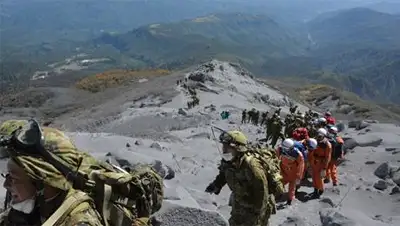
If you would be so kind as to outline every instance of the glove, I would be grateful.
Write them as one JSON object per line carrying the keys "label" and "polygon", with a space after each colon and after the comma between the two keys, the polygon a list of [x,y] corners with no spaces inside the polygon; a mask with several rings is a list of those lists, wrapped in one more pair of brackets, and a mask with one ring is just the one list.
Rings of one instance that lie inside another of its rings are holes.
{"label": "glove", "polygon": [[302,180],[298,179],[296,181],[296,185],[300,185],[301,181]]}
{"label": "glove", "polygon": [[322,170],[320,174],[321,178],[325,178],[326,174],[326,170]]}
{"label": "glove", "polygon": [[211,193],[215,193],[216,188],[214,184],[215,183],[212,183],[208,185],[205,191],[205,192],[213,194]]}

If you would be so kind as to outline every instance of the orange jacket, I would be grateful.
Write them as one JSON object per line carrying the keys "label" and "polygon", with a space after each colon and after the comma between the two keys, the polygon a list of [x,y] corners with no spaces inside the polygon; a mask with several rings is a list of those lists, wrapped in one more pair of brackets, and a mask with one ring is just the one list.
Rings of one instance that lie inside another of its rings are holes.
{"label": "orange jacket", "polygon": [[320,166],[324,169],[326,169],[331,159],[332,151],[332,146],[328,140],[326,139],[323,140],[323,141],[319,143],[316,149],[310,152],[309,153],[309,161],[312,167],[313,166]]}
{"label": "orange jacket", "polygon": [[305,161],[303,156],[301,152],[297,150],[294,150],[294,152],[292,156],[282,155],[279,147],[276,151],[278,157],[281,161],[280,165],[283,178],[289,180],[296,180],[296,179],[300,180],[303,178]]}

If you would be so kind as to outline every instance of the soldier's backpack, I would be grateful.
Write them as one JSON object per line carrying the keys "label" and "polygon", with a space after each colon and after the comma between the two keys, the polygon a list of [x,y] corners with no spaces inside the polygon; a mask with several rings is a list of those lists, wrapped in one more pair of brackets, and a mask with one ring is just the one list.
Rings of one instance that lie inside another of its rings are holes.
{"label": "soldier's backpack", "polygon": [[266,175],[268,182],[268,189],[270,196],[271,214],[276,214],[276,206],[275,197],[279,196],[284,193],[284,187],[282,183],[282,178],[280,166],[280,161],[277,156],[275,150],[271,148],[265,148],[261,149],[252,147],[244,154],[249,158],[255,157],[259,160],[266,173]]}
{"label": "soldier's backpack", "polygon": [[[72,183],[74,188],[81,191],[79,197],[73,196],[67,198],[52,217],[43,226],[52,226],[60,219],[66,216],[73,208],[72,206],[85,202],[92,198],[101,217],[105,226],[118,226],[139,224],[147,226],[149,216],[161,208],[163,197],[163,183],[162,179],[153,168],[147,165],[141,165],[128,172],[119,167],[105,162],[99,161],[92,156],[84,152],[78,151],[69,139],[60,131],[53,128],[44,127],[43,131],[35,120],[29,120],[27,124],[19,129],[19,136],[15,131],[10,139],[3,139],[2,145],[16,147],[16,150],[27,150],[27,154],[31,153],[39,156],[52,165],[59,171]],[[72,162],[67,162],[54,153],[64,156],[68,156],[67,160]],[[75,169],[69,168],[72,164],[79,167]],[[18,153],[9,152],[11,154],[18,155]]]}
{"label": "soldier's backpack", "polygon": [[344,144],[343,139],[339,136],[332,135],[328,137],[328,141],[330,142],[332,147],[332,151],[331,158],[335,160],[336,160],[342,157],[344,152],[343,148]]}
{"label": "soldier's backpack", "polygon": [[253,147],[248,151],[246,153],[247,156],[257,158],[261,163],[266,172],[268,183],[268,190],[270,194],[277,195],[283,194],[284,190],[284,188],[282,182],[282,178],[280,164],[279,160],[274,149],[270,148],[257,148]]}

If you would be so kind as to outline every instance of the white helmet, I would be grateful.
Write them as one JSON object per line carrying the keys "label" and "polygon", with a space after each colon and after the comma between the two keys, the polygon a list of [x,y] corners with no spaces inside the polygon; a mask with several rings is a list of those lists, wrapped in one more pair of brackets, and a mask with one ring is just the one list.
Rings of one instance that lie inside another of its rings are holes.
{"label": "white helmet", "polygon": [[293,140],[288,138],[289,139],[286,139],[282,142],[281,147],[283,150],[291,150],[289,149],[293,148],[294,144],[294,141]]}
{"label": "white helmet", "polygon": [[326,118],[322,117],[318,119],[318,122],[321,123],[326,123],[327,122]]}
{"label": "white helmet", "polygon": [[338,128],[335,126],[331,126],[329,129],[330,133],[332,133],[337,134],[338,132]]}
{"label": "white helmet", "polygon": [[317,134],[323,136],[327,136],[327,130],[323,128],[321,128],[317,130]]}
{"label": "white helmet", "polygon": [[308,141],[308,146],[311,150],[315,150],[317,147],[318,143],[316,139],[312,138],[311,137]]}

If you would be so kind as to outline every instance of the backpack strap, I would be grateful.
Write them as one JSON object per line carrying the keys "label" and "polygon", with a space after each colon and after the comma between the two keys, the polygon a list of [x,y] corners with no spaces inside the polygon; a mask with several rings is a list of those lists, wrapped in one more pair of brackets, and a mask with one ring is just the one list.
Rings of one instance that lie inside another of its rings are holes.
{"label": "backpack strap", "polygon": [[108,220],[110,219],[111,211],[111,203],[112,187],[104,182],[104,181],[98,179],[97,175],[101,172],[97,170],[93,170],[90,174],[89,177],[95,181],[95,187],[97,195],[94,197],[97,210],[101,213],[101,215],[103,218],[103,222],[105,226],[109,226]]}
{"label": "backpack strap", "polygon": [[90,201],[91,199],[86,193],[79,191],[77,191],[77,192],[68,197],[62,204],[42,225],[43,226],[54,226],[59,220],[64,218],[75,208],[79,205],[84,202]]}

